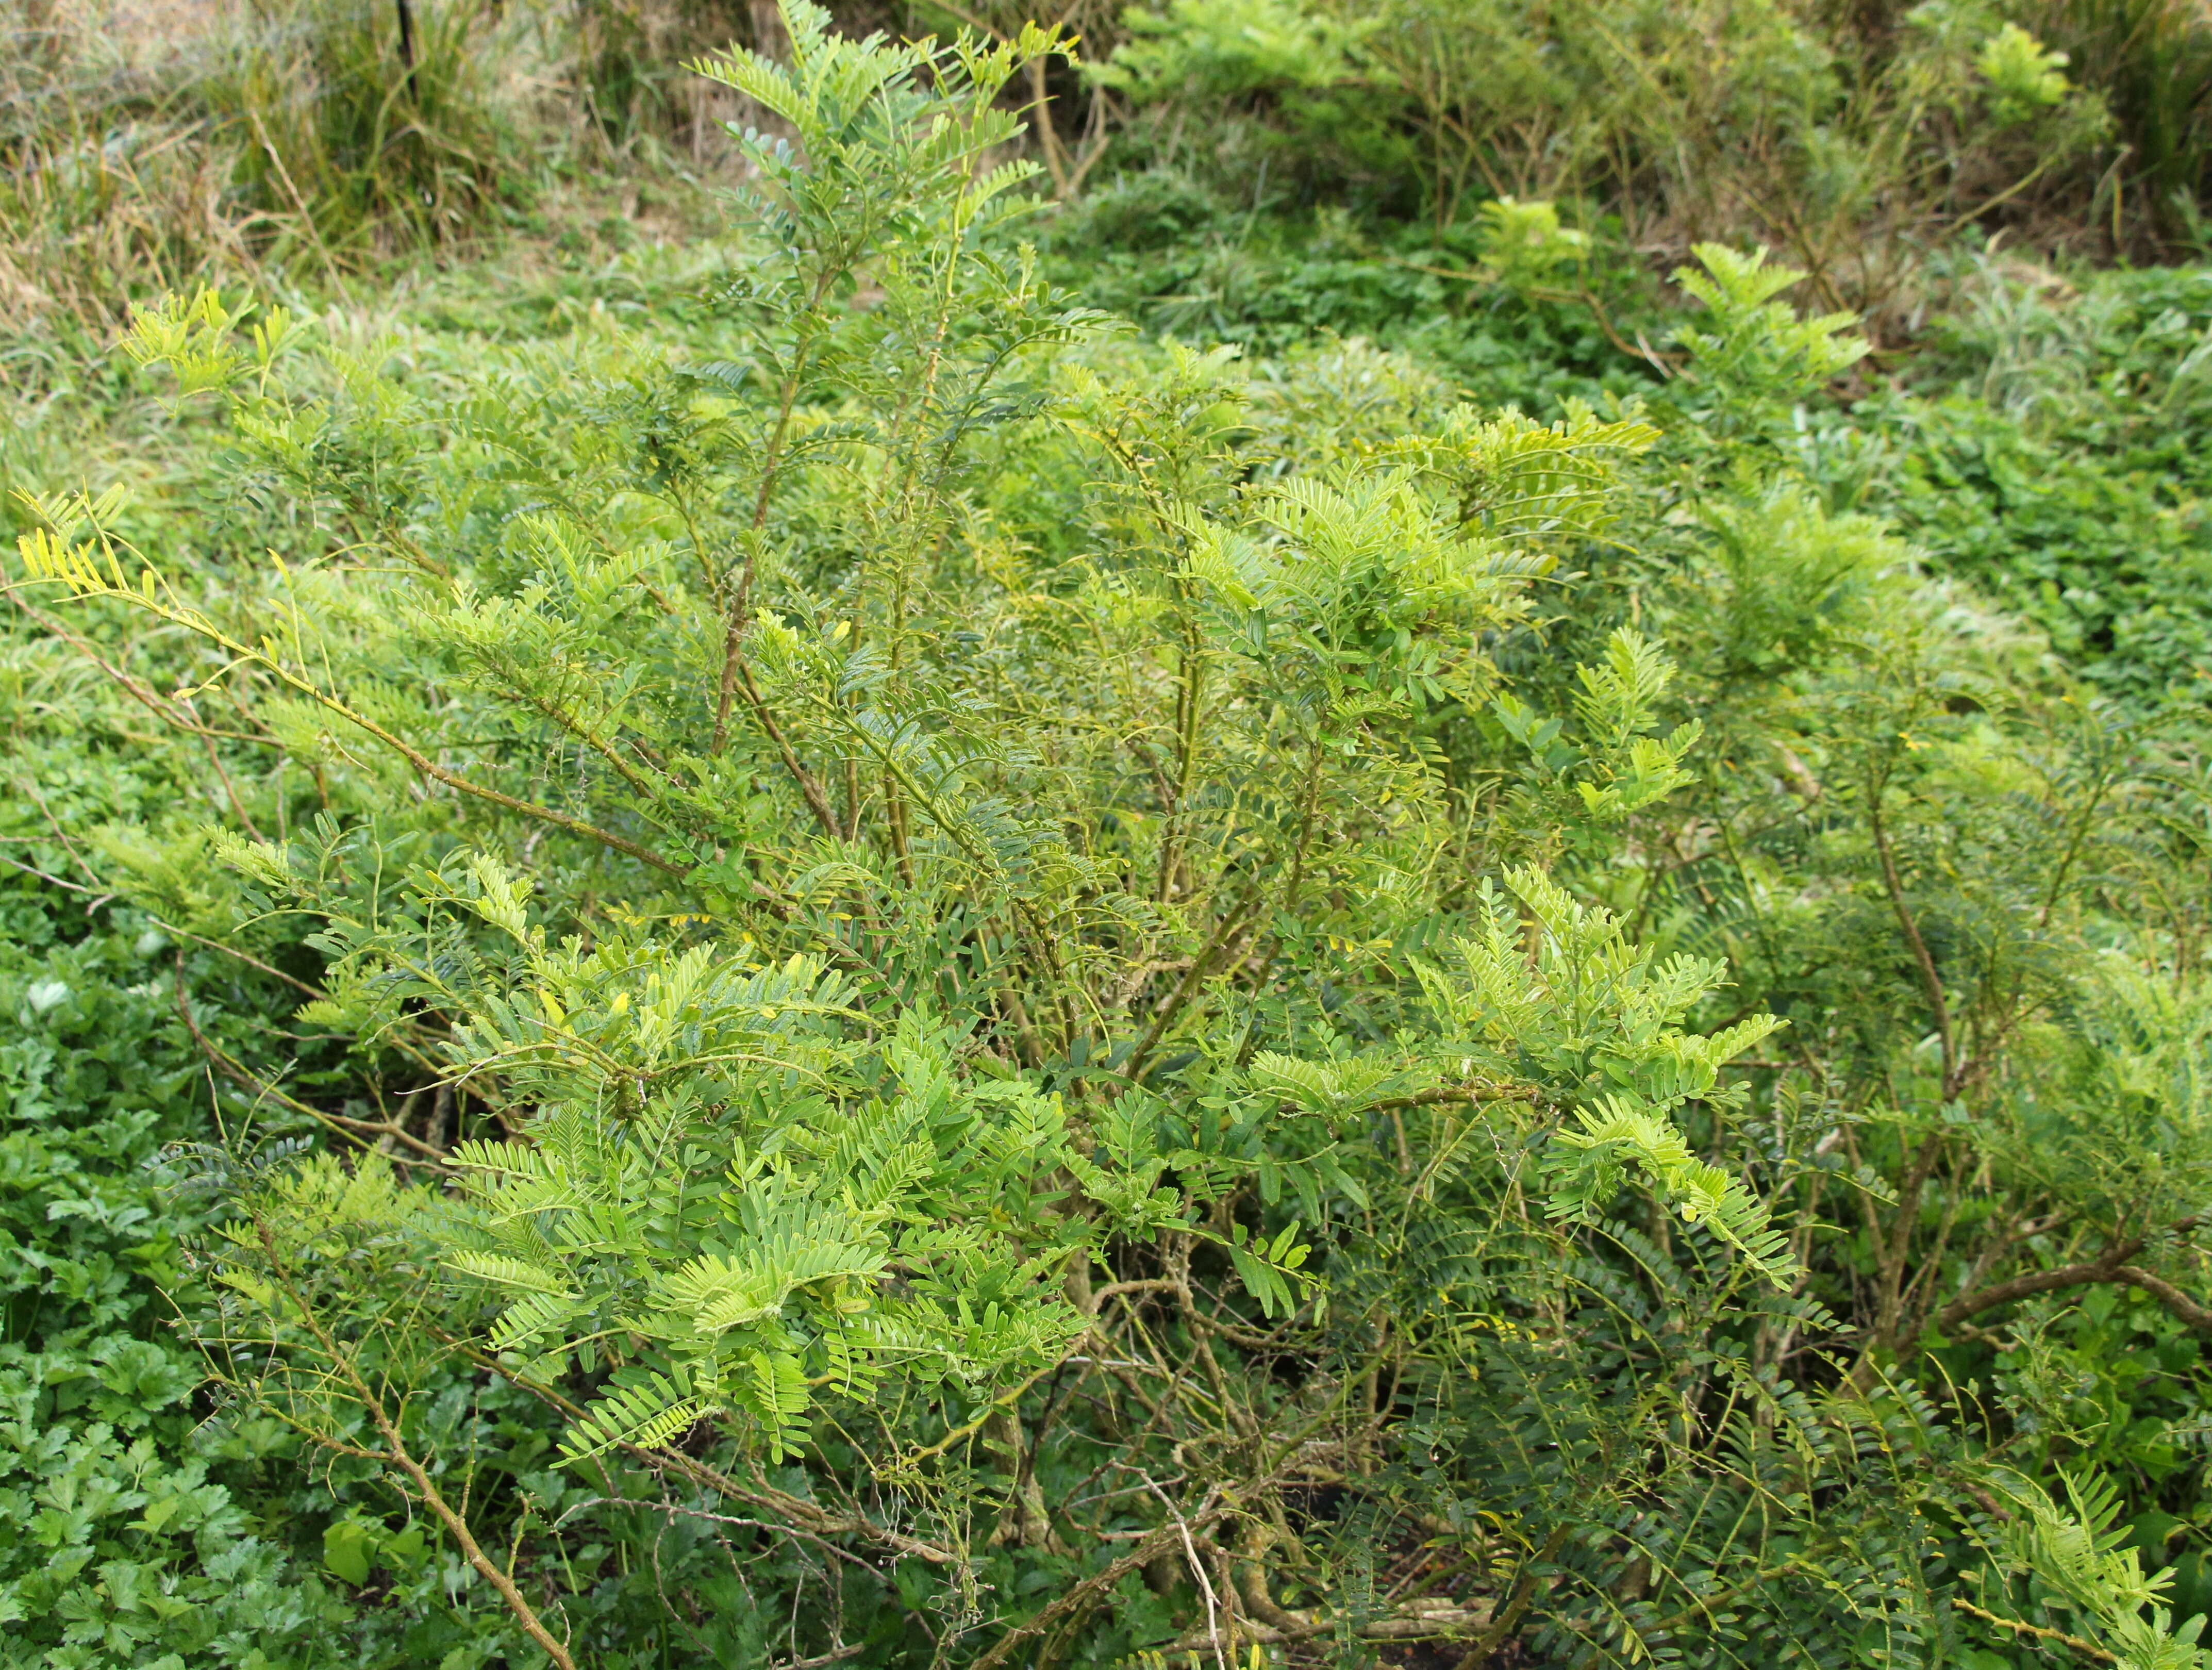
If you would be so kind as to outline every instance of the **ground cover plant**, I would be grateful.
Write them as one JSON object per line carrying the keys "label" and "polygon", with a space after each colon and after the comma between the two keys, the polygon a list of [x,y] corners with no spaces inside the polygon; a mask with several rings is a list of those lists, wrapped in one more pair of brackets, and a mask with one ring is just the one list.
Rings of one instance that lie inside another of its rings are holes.
{"label": "ground cover plant", "polygon": [[16,430],[9,679],[8,1252],[5,1657],[10,1663],[1967,1664],[2201,1662],[2204,1048],[2201,606],[2191,607],[2198,282],[2185,272],[2053,282],[1954,253],[1942,330],[1908,361],[1768,253],[1702,241],[1656,280],[1555,204],[1494,196],[1443,251],[1345,218],[1195,223],[1265,281],[1188,301],[1123,255],[1133,217],[1200,201],[1141,154],[1052,221],[1036,195],[1097,157],[1073,121],[1034,166],[1017,161],[1021,94],[1101,99],[1011,17],[949,46],[862,40],[793,6],[770,43],[701,66],[744,110],[745,186],[727,236],[544,277],[453,275],[380,320],[191,286],[135,314],[123,349]]}

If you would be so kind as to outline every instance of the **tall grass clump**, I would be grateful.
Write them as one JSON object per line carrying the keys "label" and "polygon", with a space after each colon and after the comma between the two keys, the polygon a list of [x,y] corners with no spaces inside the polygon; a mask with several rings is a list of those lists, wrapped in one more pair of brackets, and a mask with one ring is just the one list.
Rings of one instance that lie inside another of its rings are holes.
{"label": "tall grass clump", "polygon": [[2159,254],[2205,245],[2201,204],[2212,178],[2212,15],[2193,0],[2064,0],[2052,8],[2048,32],[2065,46],[2080,76],[2104,89],[2125,150],[2112,162],[2099,195],[2117,249]]}
{"label": "tall grass clump", "polygon": [[14,323],[57,312],[106,316],[134,289],[153,291],[195,281],[217,269],[253,267],[252,245],[273,230],[234,196],[238,146],[181,92],[189,75],[181,50],[118,38],[40,0],[11,0],[0,16],[0,319]]}
{"label": "tall grass clump", "polygon": [[423,0],[260,0],[234,14],[197,90],[212,117],[240,137],[237,187],[252,201],[292,211],[324,254],[446,242],[463,235],[520,184],[520,115],[495,82],[483,27],[464,6]]}
{"label": "tall grass clump", "polygon": [[540,168],[532,135],[550,45],[534,21],[489,15],[434,0],[207,0],[155,12],[9,0],[0,85],[0,321],[18,326],[59,317],[105,325],[166,290],[217,276],[299,271],[328,279],[402,250],[453,244],[484,225],[501,204],[519,200]]}

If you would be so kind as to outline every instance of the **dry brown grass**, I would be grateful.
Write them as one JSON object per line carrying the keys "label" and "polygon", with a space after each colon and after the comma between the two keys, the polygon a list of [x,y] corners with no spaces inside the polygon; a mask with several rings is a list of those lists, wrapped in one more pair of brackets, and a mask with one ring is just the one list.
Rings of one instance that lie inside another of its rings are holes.
{"label": "dry brown grass", "polygon": [[0,321],[21,326],[59,311],[83,317],[115,316],[136,296],[188,284],[217,270],[252,269],[257,216],[231,201],[236,144],[179,94],[215,24],[216,0],[124,0],[112,4],[76,0],[18,0],[0,13]]}
{"label": "dry brown grass", "polygon": [[745,117],[734,93],[684,70],[682,61],[757,31],[746,0],[592,0],[547,12],[467,0],[411,0],[411,69],[398,38],[394,0],[0,0],[0,329],[17,332],[59,318],[106,328],[139,302],[208,282],[338,283],[399,253],[475,248],[532,200],[560,215],[606,198],[625,218],[636,215],[640,184],[658,179],[673,192],[726,174],[732,155],[722,124]]}

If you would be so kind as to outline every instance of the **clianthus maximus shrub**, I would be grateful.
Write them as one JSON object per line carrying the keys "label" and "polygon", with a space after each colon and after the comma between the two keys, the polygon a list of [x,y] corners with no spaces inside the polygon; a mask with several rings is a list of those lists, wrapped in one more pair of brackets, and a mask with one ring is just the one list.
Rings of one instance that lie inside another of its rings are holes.
{"label": "clianthus maximus shrub", "polygon": [[[1043,34],[993,49],[845,40],[794,6],[787,64],[742,54],[702,64],[767,113],[717,354],[552,354],[447,394],[271,318],[252,331],[213,296],[143,314],[131,350],[225,401],[246,460],[331,527],[329,552],[275,571],[246,613],[184,595],[114,536],[112,500],[51,503],[24,550],[33,576],[200,638],[255,730],[224,740],[382,785],[373,816],[311,819],[281,841],[218,834],[241,917],[304,916],[326,968],[304,1016],[421,1087],[383,1119],[291,1099],[342,1141],[312,1160],[240,1152],[210,1167],[229,1216],[204,1252],[230,1297],[195,1325],[222,1387],[392,1481],[557,1664],[626,1652],[574,1576],[586,1525],[643,1503],[731,1556],[727,1574],[635,1554],[702,1651],[989,1667],[1272,1647],[1355,1661],[1382,1643],[1433,1639],[1475,1664],[1517,1635],[1581,1662],[1666,1650],[1715,1662],[1901,1662],[1957,1630],[1923,1564],[1929,1538],[1997,1549],[2008,1499],[2095,1540],[2021,1474],[1993,1475],[1887,1357],[1784,1368],[1839,1326],[1812,1289],[1810,1213],[1774,1220],[1829,1176],[1822,1095],[1729,1076],[1778,1022],[1644,898],[1601,899],[1681,830],[1659,821],[1712,758],[1667,652],[1632,619],[1600,627],[1570,677],[1530,658],[1556,576],[1617,543],[1659,431],[1628,411],[1553,424],[1442,407],[1425,432],[1369,431],[1352,399],[1254,388],[1229,354],[1133,350],[1042,280],[1012,230],[1026,206],[1000,94]],[[1782,399],[1850,356],[1834,319],[1799,325],[1754,261],[1718,265],[1709,293],[1747,469]],[[1778,568],[1757,540],[1730,559],[1755,665],[1796,661],[1854,620],[1888,546],[1854,525],[1848,560]],[[565,1484],[515,1459],[513,1494],[472,1500],[428,1410],[459,1363],[544,1405]],[[2125,1564],[2087,1563],[2071,1594],[2093,1628],[2131,1612]],[[1838,528],[1779,485],[1760,525],[1828,544]],[[1716,710],[1733,753],[1748,704]]]}

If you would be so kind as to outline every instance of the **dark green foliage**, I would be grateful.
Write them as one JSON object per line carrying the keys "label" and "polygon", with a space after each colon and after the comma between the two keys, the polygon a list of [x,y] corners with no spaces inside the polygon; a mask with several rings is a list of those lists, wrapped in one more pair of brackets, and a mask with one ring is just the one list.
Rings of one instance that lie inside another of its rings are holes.
{"label": "dark green foliage", "polygon": [[1905,409],[1896,418],[1898,472],[1881,497],[1905,529],[1948,569],[1972,578],[2051,632],[2053,646],[2113,693],[2154,702],[2169,692],[2186,694],[2212,664],[2212,627],[2201,604],[2212,579],[2212,541],[2194,497],[2176,502],[2176,477],[2162,470],[2128,469],[2124,456],[2057,443],[1977,403],[1948,402]]}
{"label": "dark green foliage", "polygon": [[[251,1464],[270,1454],[272,1432],[221,1436],[202,1429],[193,1396],[204,1373],[197,1354],[171,1334],[171,1300],[192,1286],[179,1242],[195,1229],[158,1163],[163,1145],[205,1135],[205,1065],[176,1009],[175,948],[157,929],[119,924],[65,944],[40,934],[42,900],[13,886],[15,948],[0,978],[0,1088],[7,1097],[0,1156],[0,1247],[4,1247],[5,1339],[0,1345],[0,1614],[8,1620],[0,1661],[15,1664],[192,1662],[314,1664],[313,1642],[343,1615],[333,1596],[295,1568],[295,1551],[256,1523]],[[235,982],[207,981],[212,956],[191,959],[201,1003]]]}

